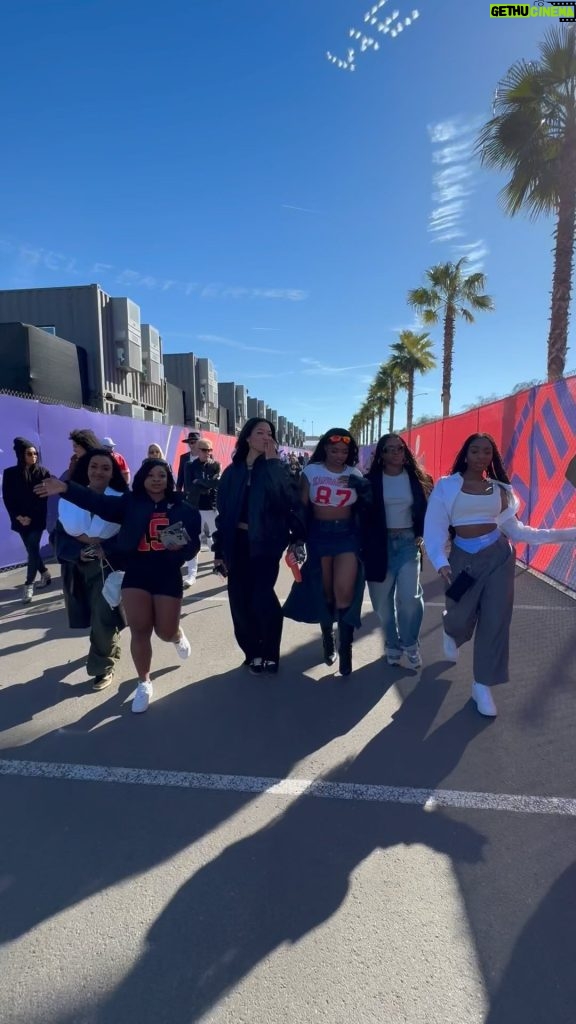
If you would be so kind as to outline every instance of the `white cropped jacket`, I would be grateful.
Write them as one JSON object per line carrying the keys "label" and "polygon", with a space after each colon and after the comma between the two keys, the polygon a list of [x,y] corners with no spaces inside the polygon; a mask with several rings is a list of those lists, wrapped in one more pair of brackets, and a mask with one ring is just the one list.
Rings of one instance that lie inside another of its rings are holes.
{"label": "white cropped jacket", "polygon": [[[429,497],[424,526],[424,543],[428,557],[437,571],[448,563],[448,555],[451,543],[449,531],[454,503],[462,488],[463,478],[459,472],[439,479]],[[554,529],[538,529],[527,526],[518,519],[516,514],[519,507],[519,501],[511,486],[492,479],[491,482],[504,490],[507,496],[507,507],[497,516],[495,523],[498,529],[514,543],[524,543],[537,545],[576,542],[576,528]]]}

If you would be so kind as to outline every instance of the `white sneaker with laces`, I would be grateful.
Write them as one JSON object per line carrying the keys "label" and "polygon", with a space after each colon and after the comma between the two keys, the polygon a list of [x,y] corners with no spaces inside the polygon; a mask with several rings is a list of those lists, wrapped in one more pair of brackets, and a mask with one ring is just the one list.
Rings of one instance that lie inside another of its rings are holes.
{"label": "white sneaker with laces", "polygon": [[386,649],[386,661],[389,666],[398,667],[401,663],[403,651],[402,650],[394,649]]}
{"label": "white sneaker with laces", "polygon": [[174,640],[174,645],[180,658],[184,660],[190,656],[191,652],[191,645],[181,629],[178,638],[175,642]]}
{"label": "white sneaker with laces", "polygon": [[188,589],[189,588],[193,586],[196,582],[196,576],[189,576],[184,578],[183,583],[184,588]]}
{"label": "white sneaker with laces", "polygon": [[444,631],[443,632],[443,648],[444,654],[447,660],[456,663],[459,657],[459,652],[455,640]]}
{"label": "white sneaker with laces", "polygon": [[33,584],[26,584],[23,586],[22,599],[22,603],[27,604],[31,603],[33,596],[34,592],[34,588]]}
{"label": "white sneaker with laces", "polygon": [[472,697],[476,704],[479,713],[487,717],[496,717],[498,713],[491,691],[491,687],[473,681],[472,688]]}
{"label": "white sneaker with laces", "polygon": [[153,694],[153,690],[152,683],[148,681],[139,681],[132,703],[131,709],[133,713],[142,713],[148,710],[149,704]]}

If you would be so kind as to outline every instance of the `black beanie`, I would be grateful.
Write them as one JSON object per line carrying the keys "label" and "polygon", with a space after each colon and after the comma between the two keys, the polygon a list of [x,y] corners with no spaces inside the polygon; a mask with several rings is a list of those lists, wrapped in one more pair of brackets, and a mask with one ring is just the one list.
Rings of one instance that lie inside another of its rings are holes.
{"label": "black beanie", "polygon": [[37,451],[37,447],[35,443],[23,437],[16,437],[13,441],[13,449],[17,456],[19,457],[23,456],[25,450],[29,448],[33,448]]}

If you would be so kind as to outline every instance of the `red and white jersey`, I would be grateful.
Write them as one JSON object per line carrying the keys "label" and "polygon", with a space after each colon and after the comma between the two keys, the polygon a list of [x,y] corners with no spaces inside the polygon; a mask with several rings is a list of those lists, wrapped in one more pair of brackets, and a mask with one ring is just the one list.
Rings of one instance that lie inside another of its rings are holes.
{"label": "red and white jersey", "polygon": [[309,463],[302,471],[309,484],[309,497],[312,504],[341,508],[353,505],[357,500],[357,493],[355,489],[349,486],[349,476],[362,478],[362,473],[355,467],[344,466],[341,472],[336,473],[329,470],[321,463]]}

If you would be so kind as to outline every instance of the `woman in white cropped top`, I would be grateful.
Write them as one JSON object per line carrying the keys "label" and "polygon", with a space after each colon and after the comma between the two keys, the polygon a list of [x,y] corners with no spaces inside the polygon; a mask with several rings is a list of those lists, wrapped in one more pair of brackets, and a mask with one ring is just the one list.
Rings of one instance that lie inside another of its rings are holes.
{"label": "woman in white cropped top", "polygon": [[490,687],[509,681],[509,636],[513,607],[515,566],[514,550],[510,543],[555,544],[576,541],[576,528],[544,530],[527,527],[516,516],[520,503],[513,491],[494,438],[484,433],[476,433],[467,438],[457,456],[450,476],[441,478],[430,495],[424,526],[424,543],[430,560],[448,587],[457,581],[471,585],[456,601],[447,594],[444,616],[444,652],[449,661],[457,661],[459,647],[474,636],[474,678],[472,696],[480,713],[493,718],[497,713]]}

